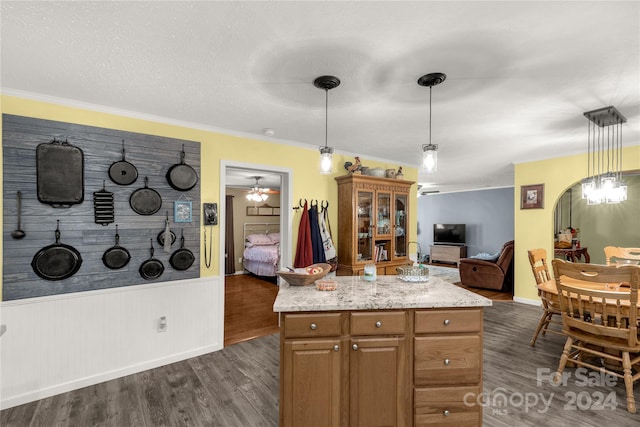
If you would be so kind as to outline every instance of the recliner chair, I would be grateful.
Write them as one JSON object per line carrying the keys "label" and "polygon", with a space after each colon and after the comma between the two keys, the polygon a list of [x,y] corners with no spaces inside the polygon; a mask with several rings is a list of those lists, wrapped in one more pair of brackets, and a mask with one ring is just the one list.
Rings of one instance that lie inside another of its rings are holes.
{"label": "recliner chair", "polygon": [[513,289],[513,266],[514,240],[505,243],[502,248],[499,256],[497,260],[493,261],[471,258],[464,258],[460,260],[459,267],[459,271],[462,285],[472,287],[505,291],[509,291]]}

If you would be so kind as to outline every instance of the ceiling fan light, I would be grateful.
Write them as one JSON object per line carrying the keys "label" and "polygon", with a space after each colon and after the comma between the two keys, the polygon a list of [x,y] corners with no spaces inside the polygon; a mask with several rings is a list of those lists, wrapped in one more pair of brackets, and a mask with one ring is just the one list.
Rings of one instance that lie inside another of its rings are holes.
{"label": "ceiling fan light", "polygon": [[333,147],[320,147],[321,160],[320,161],[320,173],[324,175],[331,174],[332,172],[332,163],[333,163],[332,159]]}

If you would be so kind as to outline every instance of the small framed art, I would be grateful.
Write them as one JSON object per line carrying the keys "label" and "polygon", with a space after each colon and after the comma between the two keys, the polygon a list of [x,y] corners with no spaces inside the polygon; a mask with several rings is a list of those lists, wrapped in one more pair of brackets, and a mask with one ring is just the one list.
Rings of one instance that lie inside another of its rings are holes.
{"label": "small framed art", "polygon": [[521,209],[540,209],[544,207],[544,184],[537,184],[535,185],[525,185],[521,186]]}
{"label": "small framed art", "polygon": [[187,201],[178,200],[174,202],[174,222],[179,223],[188,223],[192,222],[192,201]]}

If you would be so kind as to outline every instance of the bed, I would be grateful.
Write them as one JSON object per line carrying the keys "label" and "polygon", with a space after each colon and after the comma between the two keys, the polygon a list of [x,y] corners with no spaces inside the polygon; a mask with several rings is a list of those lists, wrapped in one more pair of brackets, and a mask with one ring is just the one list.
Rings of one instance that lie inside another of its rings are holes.
{"label": "bed", "polygon": [[244,223],[244,242],[243,263],[244,269],[258,276],[276,276],[279,267],[280,255],[280,241],[279,224],[253,223]]}

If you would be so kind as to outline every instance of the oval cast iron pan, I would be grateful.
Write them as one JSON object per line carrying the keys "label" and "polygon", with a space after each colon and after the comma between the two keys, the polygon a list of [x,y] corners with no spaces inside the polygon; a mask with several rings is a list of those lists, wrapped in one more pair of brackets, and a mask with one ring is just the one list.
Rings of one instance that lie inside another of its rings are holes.
{"label": "oval cast iron pan", "polygon": [[55,243],[45,247],[38,251],[34,256],[31,263],[34,272],[40,277],[46,280],[54,281],[61,280],[71,277],[79,270],[82,263],[82,258],[79,252],[71,246],[60,243],[59,219],[57,225],[55,232]]}

